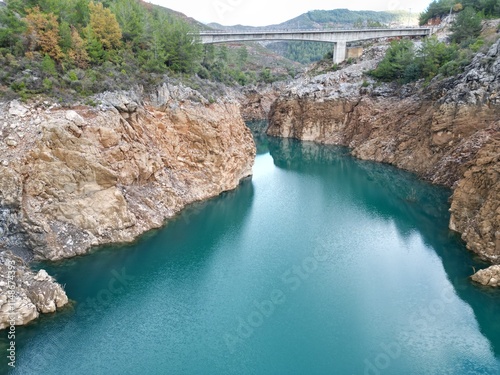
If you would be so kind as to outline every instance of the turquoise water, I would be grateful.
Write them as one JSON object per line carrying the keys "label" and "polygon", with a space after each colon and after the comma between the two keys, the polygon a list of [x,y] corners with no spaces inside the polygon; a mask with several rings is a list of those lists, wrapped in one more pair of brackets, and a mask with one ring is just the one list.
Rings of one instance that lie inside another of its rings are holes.
{"label": "turquoise water", "polygon": [[500,293],[472,286],[467,278],[475,267],[484,267],[465,248],[457,236],[447,229],[450,190],[427,185],[409,174],[384,165],[351,159],[346,149],[260,137],[253,178],[244,181],[238,189],[204,203],[191,206],[163,229],[149,234],[133,245],[105,248],[87,256],[43,266],[63,284],[75,305],[57,314],[46,316],[26,328],[18,328],[16,374],[440,374],[500,374]]}

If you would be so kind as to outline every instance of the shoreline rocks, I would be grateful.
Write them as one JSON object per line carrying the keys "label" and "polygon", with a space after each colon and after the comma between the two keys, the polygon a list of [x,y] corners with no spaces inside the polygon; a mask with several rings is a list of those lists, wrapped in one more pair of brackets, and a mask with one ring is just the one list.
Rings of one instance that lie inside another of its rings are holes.
{"label": "shoreline rocks", "polygon": [[500,287],[500,265],[495,265],[485,269],[477,272],[470,278],[474,281],[480,284],[485,286],[496,287]]}
{"label": "shoreline rocks", "polygon": [[52,313],[66,305],[68,302],[68,298],[63,288],[44,270],[40,270],[36,273],[30,270],[24,261],[20,258],[14,255],[9,251],[2,251],[0,254],[0,330],[8,327],[12,324],[17,325],[24,325],[37,318],[42,313]]}

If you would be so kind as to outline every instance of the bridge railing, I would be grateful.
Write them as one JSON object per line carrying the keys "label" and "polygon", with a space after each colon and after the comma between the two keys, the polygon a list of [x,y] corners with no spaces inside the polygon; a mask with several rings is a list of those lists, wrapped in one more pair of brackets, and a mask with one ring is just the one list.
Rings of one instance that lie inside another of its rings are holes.
{"label": "bridge railing", "polygon": [[[394,28],[388,27],[375,27],[353,28],[348,28],[322,29],[279,29],[257,30],[250,31],[250,30],[239,31],[231,30],[214,30],[200,31],[199,34],[201,35],[234,34],[247,34],[272,33],[290,33],[315,32],[322,33],[327,32],[346,31],[350,31],[354,32],[358,31],[375,30],[373,31],[382,30],[432,30],[432,27],[412,27],[405,26],[401,27]],[[197,34],[195,33],[189,33],[192,34]]]}

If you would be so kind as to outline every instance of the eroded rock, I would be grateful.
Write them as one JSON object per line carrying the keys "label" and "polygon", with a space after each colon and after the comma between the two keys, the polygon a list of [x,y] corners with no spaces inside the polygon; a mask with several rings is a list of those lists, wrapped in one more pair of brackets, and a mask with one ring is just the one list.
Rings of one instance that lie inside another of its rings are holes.
{"label": "eroded rock", "polygon": [[[41,123],[37,126],[27,114],[20,126],[27,136],[20,140],[16,149],[0,147],[2,158],[8,162],[8,167],[0,167],[0,195],[0,213],[10,225],[0,226],[4,234],[0,240],[8,248],[23,246],[32,249],[36,258],[56,260],[86,253],[92,246],[109,243],[132,241],[145,231],[162,226],[165,220],[173,216],[189,203],[209,198],[237,187],[241,179],[250,175],[255,155],[255,145],[250,132],[244,124],[236,102],[222,100],[212,104],[186,100],[175,108],[160,102],[157,106],[143,104],[137,93],[102,93],[102,105],[97,108],[76,108],[66,111],[55,107],[43,111]],[[175,101],[173,94],[181,96],[182,88],[169,87],[169,101]],[[11,116],[7,121],[14,121]]]}
{"label": "eroded rock", "polygon": [[64,289],[49,276],[45,270],[40,270],[37,274],[30,270],[21,258],[14,256],[10,251],[2,251],[0,254],[0,329],[3,329],[12,324],[17,325],[24,325],[37,318],[40,313],[45,313],[54,312],[68,303],[68,299]]}
{"label": "eroded rock", "polygon": [[471,278],[472,280],[485,286],[500,287],[500,265],[495,265],[485,269],[481,270],[474,274]]}

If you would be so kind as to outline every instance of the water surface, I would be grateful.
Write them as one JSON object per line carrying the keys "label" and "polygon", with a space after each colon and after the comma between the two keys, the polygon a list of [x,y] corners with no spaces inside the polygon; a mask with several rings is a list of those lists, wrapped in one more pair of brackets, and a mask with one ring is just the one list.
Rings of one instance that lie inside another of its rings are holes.
{"label": "water surface", "polygon": [[27,327],[18,329],[17,374],[398,374],[500,374],[500,293],[473,286],[468,279],[473,267],[484,267],[465,248],[458,236],[447,229],[450,190],[430,185],[392,167],[353,159],[346,149],[285,140],[260,138],[253,178],[244,181],[238,189],[204,203],[192,205],[163,229],[149,234],[133,245],[102,249],[90,255],[55,264],[42,265],[64,285],[75,306],[46,317]]}

